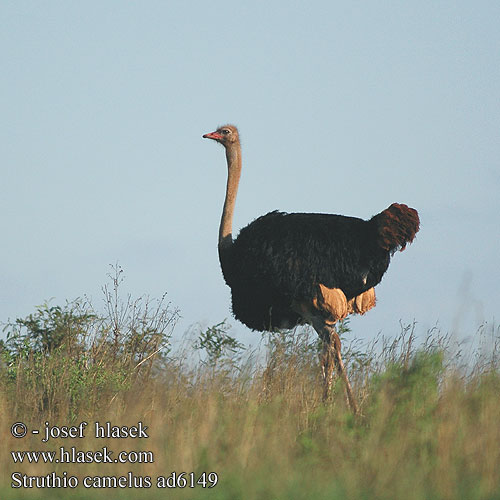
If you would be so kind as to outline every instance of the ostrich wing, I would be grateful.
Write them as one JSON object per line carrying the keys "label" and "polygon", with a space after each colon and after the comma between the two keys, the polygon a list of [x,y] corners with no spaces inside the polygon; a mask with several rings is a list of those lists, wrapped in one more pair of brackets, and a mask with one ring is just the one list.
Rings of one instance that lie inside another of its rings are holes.
{"label": "ostrich wing", "polygon": [[371,288],[379,283],[388,266],[390,256],[389,252],[379,247],[376,241],[376,228],[368,222],[358,218],[327,214],[271,212],[257,219],[242,230],[233,245],[234,266],[233,271],[241,278],[254,282],[258,280],[262,285],[291,298],[304,297],[315,297],[319,283],[329,288],[340,288],[349,299]]}

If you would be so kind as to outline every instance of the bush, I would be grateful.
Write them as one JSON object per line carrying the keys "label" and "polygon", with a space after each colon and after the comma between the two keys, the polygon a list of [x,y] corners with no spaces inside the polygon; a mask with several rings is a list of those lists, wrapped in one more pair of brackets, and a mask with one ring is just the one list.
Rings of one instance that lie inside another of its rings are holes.
{"label": "bush", "polygon": [[170,338],[179,313],[165,302],[165,296],[155,302],[144,296],[134,300],[130,296],[123,300],[119,297],[122,269],[116,266],[112,281],[112,288],[105,286],[103,290],[106,307],[105,313],[99,314],[88,300],[78,299],[63,306],[51,306],[47,303],[37,307],[35,313],[6,324],[4,328],[8,338],[1,344],[2,375],[4,386],[15,404],[15,413],[21,415],[27,412],[35,419],[40,414],[48,413],[50,417],[69,415],[72,419],[77,413],[98,409],[105,405],[120,392],[145,383],[157,374],[166,362],[170,347]]}

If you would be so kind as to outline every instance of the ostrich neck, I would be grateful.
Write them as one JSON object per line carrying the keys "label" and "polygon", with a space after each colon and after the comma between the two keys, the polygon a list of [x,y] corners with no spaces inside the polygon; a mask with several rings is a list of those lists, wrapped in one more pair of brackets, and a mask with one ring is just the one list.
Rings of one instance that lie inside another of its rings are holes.
{"label": "ostrich neck", "polygon": [[238,143],[226,149],[226,155],[228,171],[226,193],[219,231],[219,241],[218,243],[219,249],[225,249],[231,246],[233,241],[232,236],[232,226],[233,216],[239,181],[241,173],[241,148]]}

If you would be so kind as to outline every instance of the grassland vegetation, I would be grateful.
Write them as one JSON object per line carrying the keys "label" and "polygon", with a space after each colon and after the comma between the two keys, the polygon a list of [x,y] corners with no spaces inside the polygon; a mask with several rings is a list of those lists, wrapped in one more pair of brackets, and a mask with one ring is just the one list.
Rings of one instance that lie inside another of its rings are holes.
{"label": "grassland vegetation", "polygon": [[[483,325],[476,334],[478,341],[472,351],[434,328],[419,340],[416,325],[404,325],[390,340],[379,337],[369,344],[356,340],[348,322],[340,324],[347,367],[363,413],[355,418],[348,409],[342,384],[338,380],[327,403],[322,402],[317,336],[307,328],[266,334],[258,348],[248,348],[235,339],[227,320],[198,332],[186,340],[184,349],[172,349],[172,336],[179,313],[165,299],[120,297],[121,269],[115,268],[110,285],[104,288],[104,308],[98,309],[84,298],[58,306],[45,303],[28,316],[3,325],[7,337],[0,346],[0,416],[5,445],[1,458],[0,498],[80,498],[349,499],[500,499],[500,330],[494,325]],[[83,450],[124,450],[151,453],[155,461],[128,463],[13,463],[12,450],[58,451],[61,446]],[[86,437],[50,438],[46,443],[30,432],[21,440],[9,434],[13,422],[22,422],[30,429],[44,430],[46,426],[76,426],[88,421]],[[26,476],[65,475],[78,478],[78,488],[11,488],[12,474],[16,471]],[[168,477],[173,472],[191,474],[196,479],[214,471],[219,479],[214,487],[157,488],[158,477]],[[97,438],[90,430],[95,422],[132,427],[140,422],[147,427],[147,438]],[[105,488],[96,479],[89,488],[82,485],[83,478],[126,478],[123,486]],[[141,485],[130,486],[130,473]]]}

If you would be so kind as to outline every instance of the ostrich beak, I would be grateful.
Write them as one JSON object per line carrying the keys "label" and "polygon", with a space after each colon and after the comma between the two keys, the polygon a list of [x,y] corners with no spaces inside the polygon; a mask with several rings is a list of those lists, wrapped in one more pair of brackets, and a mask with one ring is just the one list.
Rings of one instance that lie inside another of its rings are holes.
{"label": "ostrich beak", "polygon": [[219,140],[222,139],[222,136],[216,132],[211,132],[213,133],[208,133],[203,135],[203,138],[207,138],[215,140]]}

